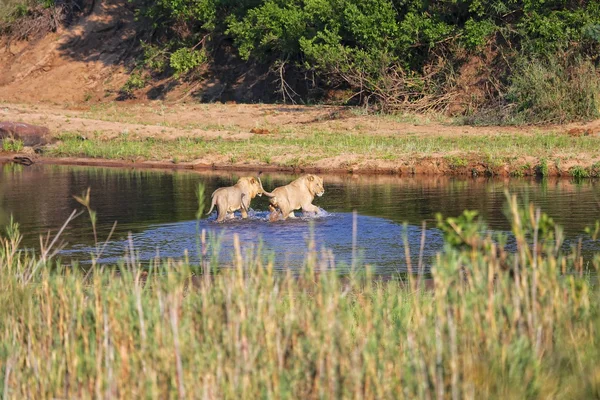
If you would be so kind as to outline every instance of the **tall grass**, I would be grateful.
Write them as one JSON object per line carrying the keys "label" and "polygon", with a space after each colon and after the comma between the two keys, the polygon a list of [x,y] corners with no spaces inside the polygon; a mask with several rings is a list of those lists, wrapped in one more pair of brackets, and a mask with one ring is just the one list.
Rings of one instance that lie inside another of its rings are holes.
{"label": "tall grass", "polygon": [[534,60],[529,60],[521,62],[513,76],[508,95],[517,107],[515,118],[522,123],[563,123],[571,121],[594,119],[600,117],[600,72],[592,61],[579,59],[572,61],[561,60],[560,58],[550,58],[546,61]]}
{"label": "tall grass", "polygon": [[495,104],[490,108],[485,108],[479,112],[466,118],[463,122],[476,125],[509,125],[563,123],[578,121],[592,120],[600,117],[600,70],[592,60],[556,54],[551,56],[531,59],[523,57],[516,63],[507,88],[505,97],[506,107]]}
{"label": "tall grass", "polygon": [[[592,398],[600,395],[600,319],[595,275],[587,275],[578,250],[561,251],[561,230],[533,206],[519,208],[515,197],[508,198],[508,208],[516,243],[515,253],[504,252],[503,238],[492,238],[474,218],[439,220],[450,241],[433,265],[434,288],[429,292],[412,276],[408,281],[375,279],[367,273],[340,277],[331,267],[331,257],[309,242],[305,270],[298,276],[274,273],[272,261],[259,252],[243,252],[236,237],[233,265],[224,266],[215,258],[204,257],[198,266],[183,260],[157,260],[141,266],[132,247],[117,267],[96,267],[85,275],[75,267],[64,266],[51,257],[19,251],[20,235],[14,224],[0,240],[0,392],[7,398],[428,398]],[[599,255],[587,267],[599,268]],[[213,246],[202,237],[202,248]]]}
{"label": "tall grass", "polygon": [[23,16],[27,11],[28,1],[20,0],[3,0],[0,3],[0,24],[11,22],[16,18]]}

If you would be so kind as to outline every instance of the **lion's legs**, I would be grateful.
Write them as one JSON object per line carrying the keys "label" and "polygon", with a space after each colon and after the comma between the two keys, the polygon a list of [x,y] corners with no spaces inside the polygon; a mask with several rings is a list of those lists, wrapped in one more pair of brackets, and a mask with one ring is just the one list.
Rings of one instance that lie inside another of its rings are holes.
{"label": "lion's legs", "polygon": [[226,220],[232,219],[235,217],[233,212],[229,212],[228,208],[217,203],[217,209],[218,213],[216,222],[222,222]]}
{"label": "lion's legs", "polygon": [[281,219],[284,220],[285,220],[290,217],[290,213],[291,214],[293,219],[295,217],[293,214],[293,210],[290,210],[286,203],[285,205],[279,204],[279,208],[278,206],[279,211],[281,214]]}
{"label": "lion's legs", "polygon": [[223,222],[227,217],[228,219],[228,214],[224,208],[218,206],[218,209],[217,222]]}
{"label": "lion's legs", "polygon": [[309,204],[303,205],[302,208],[304,212],[310,212],[317,213],[319,212],[319,208],[316,206],[310,203]]}
{"label": "lion's legs", "polygon": [[274,206],[273,205],[269,205],[269,212],[270,210],[269,220],[272,222],[279,220],[281,217],[282,216],[280,210]]}
{"label": "lion's legs", "polygon": [[248,212],[250,205],[250,201],[251,201],[250,197],[244,194],[242,194],[241,205],[241,215],[243,219],[246,219],[248,216]]}
{"label": "lion's legs", "polygon": [[290,218],[295,219],[296,217],[294,213],[294,211],[292,211],[288,214],[287,218]]}

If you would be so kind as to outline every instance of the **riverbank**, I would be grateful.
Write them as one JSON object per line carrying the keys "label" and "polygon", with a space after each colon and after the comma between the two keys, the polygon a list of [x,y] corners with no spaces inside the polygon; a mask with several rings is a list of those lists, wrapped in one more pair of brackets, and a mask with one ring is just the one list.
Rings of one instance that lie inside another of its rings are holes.
{"label": "riverbank", "polygon": [[[24,153],[38,162],[46,163],[149,168],[220,169],[310,172],[343,172],[373,174],[481,175],[506,176],[559,176],[600,177],[600,120],[582,126],[512,127],[477,127],[460,125],[458,121],[435,115],[365,115],[361,109],[347,107],[217,104],[170,104],[155,102],[150,104],[115,103],[69,106],[0,104],[0,119],[41,125],[49,128],[57,143],[42,148],[41,157],[26,148]],[[2,152],[0,159],[10,161],[15,153]]]}

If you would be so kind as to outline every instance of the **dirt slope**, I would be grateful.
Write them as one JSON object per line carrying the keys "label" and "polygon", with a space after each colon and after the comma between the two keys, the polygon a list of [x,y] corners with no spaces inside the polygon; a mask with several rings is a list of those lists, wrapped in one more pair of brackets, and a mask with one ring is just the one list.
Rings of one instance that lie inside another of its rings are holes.
{"label": "dirt slope", "polygon": [[138,42],[135,31],[132,27],[133,13],[127,6],[127,2],[120,0],[97,1],[93,5],[91,12],[69,27],[30,42],[4,42],[0,49],[0,100],[31,103],[42,102],[50,102],[58,104],[75,103],[85,101],[99,101],[113,96],[127,79],[124,67],[130,60],[135,46]]}

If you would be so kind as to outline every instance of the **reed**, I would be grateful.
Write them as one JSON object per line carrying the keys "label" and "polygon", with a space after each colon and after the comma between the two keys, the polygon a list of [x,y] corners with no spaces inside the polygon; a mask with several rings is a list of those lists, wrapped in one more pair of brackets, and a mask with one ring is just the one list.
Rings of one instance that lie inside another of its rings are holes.
{"label": "reed", "polygon": [[261,251],[243,252],[236,238],[232,265],[225,265],[209,254],[216,243],[200,231],[199,247],[204,255],[199,266],[186,260],[155,260],[148,265],[137,262],[133,245],[118,265],[108,267],[94,266],[89,272],[59,263],[47,246],[41,255],[21,250],[18,225],[12,223],[0,240],[0,392],[6,398],[453,398],[592,398],[600,395],[600,321],[596,271],[600,263],[600,254],[585,265],[577,248],[563,250],[561,229],[532,205],[519,206],[516,197],[508,197],[508,211],[515,242],[513,252],[504,251],[505,237],[492,236],[472,214],[460,218],[438,219],[448,243],[433,265],[434,289],[426,290],[421,280],[377,279],[366,266],[349,275],[341,275],[332,268],[331,255],[310,243],[303,272],[276,273],[271,259]]}

